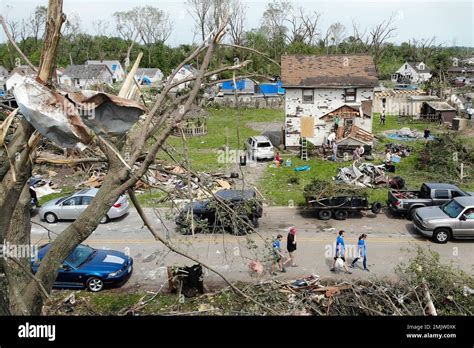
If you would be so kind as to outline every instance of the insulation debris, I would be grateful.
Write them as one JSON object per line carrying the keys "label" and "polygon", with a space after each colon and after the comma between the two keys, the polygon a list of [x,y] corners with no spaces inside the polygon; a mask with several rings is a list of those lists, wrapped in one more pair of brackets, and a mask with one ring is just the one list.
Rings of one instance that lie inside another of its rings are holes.
{"label": "insulation debris", "polygon": [[368,187],[372,188],[376,186],[384,186],[388,184],[389,180],[387,175],[384,169],[384,165],[376,165],[369,163],[363,163],[357,166],[355,161],[350,167],[343,167],[339,168],[335,179],[337,183],[341,183],[349,185],[364,187]]}

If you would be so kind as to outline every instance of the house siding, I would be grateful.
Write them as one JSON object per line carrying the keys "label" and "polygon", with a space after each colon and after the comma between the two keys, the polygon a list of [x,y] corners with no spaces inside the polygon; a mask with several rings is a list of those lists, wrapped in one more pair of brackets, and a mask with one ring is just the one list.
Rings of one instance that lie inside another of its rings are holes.
{"label": "house siding", "polygon": [[[364,100],[373,100],[373,88],[362,87],[360,88],[349,86],[346,88],[356,88],[356,100],[352,102],[345,102],[345,88],[313,88],[314,94],[312,103],[304,103],[302,98],[303,88],[287,88],[285,98],[285,114],[286,146],[290,148],[299,147],[301,123],[300,121],[301,117],[310,117],[314,118],[314,136],[306,139],[317,146],[321,146],[334,127],[334,121],[328,121],[320,118],[328,113],[344,105],[349,105],[356,108],[360,108],[360,102]],[[369,132],[372,132],[372,117],[368,118],[356,117],[354,123],[355,125]]]}

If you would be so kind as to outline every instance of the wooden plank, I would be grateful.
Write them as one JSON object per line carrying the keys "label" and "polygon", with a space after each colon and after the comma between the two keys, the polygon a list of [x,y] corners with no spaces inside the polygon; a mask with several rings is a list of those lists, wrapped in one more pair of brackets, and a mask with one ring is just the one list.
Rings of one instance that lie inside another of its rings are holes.
{"label": "wooden plank", "polygon": [[314,118],[312,117],[301,117],[301,137],[314,137]]}

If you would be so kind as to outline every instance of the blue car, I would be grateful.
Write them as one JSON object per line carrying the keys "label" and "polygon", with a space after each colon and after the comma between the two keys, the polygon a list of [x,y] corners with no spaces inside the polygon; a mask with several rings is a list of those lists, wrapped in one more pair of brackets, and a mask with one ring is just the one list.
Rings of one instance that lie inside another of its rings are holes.
{"label": "blue car", "polygon": [[[133,270],[133,259],[122,252],[111,250],[104,250],[96,249],[81,244],[74,250],[64,262],[60,269],[53,287],[66,288],[86,288],[94,293],[100,291],[106,286],[121,285],[128,280]],[[41,261],[49,249],[52,244],[44,244],[38,251],[38,256],[36,260],[32,260],[32,267],[33,273],[36,273],[40,265]]]}

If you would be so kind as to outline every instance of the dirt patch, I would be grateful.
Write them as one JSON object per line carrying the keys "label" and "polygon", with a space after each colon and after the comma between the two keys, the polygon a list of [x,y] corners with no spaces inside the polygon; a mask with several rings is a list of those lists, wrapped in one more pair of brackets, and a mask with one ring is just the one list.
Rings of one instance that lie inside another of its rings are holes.
{"label": "dirt patch", "polygon": [[279,132],[283,126],[283,124],[278,122],[250,122],[246,123],[246,126],[255,130],[263,133],[266,132]]}

